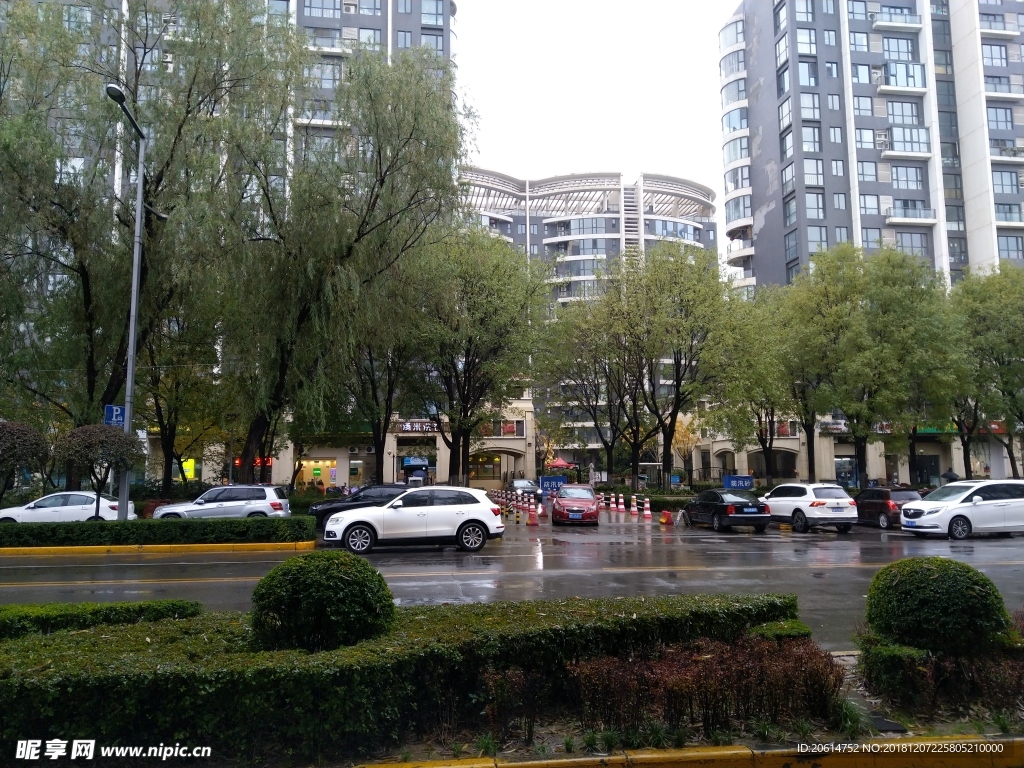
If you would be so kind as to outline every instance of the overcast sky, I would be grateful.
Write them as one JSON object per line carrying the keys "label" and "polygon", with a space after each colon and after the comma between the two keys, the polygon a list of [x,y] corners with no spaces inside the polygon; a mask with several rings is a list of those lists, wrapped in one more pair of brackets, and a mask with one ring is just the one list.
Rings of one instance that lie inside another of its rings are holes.
{"label": "overcast sky", "polygon": [[462,95],[478,114],[473,164],[522,179],[598,171],[623,173],[630,184],[643,172],[681,176],[715,189],[721,221],[722,168],[717,31],[739,4],[739,0],[495,0],[457,0],[453,48]]}

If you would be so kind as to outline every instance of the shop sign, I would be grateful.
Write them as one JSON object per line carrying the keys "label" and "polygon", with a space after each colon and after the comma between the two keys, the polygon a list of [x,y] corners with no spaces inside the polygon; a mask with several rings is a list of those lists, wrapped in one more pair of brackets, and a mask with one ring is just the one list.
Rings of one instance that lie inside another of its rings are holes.
{"label": "shop sign", "polygon": [[438,432],[437,425],[435,421],[408,421],[398,423],[397,427],[397,431],[404,434],[410,434],[423,433],[432,434]]}
{"label": "shop sign", "polygon": [[428,461],[426,458],[418,457],[403,457],[403,467],[428,467]]}
{"label": "shop sign", "polygon": [[187,480],[191,480],[195,479],[195,459],[186,459],[182,464],[184,471],[185,477]]}
{"label": "shop sign", "polygon": [[320,477],[322,473],[322,469],[318,467],[314,467],[312,471],[312,475],[315,477]]}

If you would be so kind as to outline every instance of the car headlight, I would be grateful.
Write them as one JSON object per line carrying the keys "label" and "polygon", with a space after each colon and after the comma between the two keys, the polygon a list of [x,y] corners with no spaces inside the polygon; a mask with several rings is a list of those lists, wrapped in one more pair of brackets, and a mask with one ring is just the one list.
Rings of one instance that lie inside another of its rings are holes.
{"label": "car headlight", "polygon": [[926,510],[924,513],[925,516],[932,515],[945,511],[946,507],[940,507],[930,510]]}

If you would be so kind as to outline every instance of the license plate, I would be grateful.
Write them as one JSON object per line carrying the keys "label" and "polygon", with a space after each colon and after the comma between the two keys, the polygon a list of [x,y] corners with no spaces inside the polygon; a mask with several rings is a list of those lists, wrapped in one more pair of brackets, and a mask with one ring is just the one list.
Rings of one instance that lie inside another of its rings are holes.
{"label": "license plate", "polygon": [[582,513],[570,513],[569,515],[570,519],[582,519]]}
{"label": "license plate", "polygon": [[754,507],[745,507],[743,511],[745,512],[743,513],[752,513],[756,514],[758,512],[758,508]]}
{"label": "license plate", "polygon": [[904,526],[909,527],[915,527],[916,523],[912,520],[908,520],[903,523]]}
{"label": "license plate", "polygon": [[829,510],[835,514],[843,514],[845,511],[845,509],[841,507],[833,507]]}

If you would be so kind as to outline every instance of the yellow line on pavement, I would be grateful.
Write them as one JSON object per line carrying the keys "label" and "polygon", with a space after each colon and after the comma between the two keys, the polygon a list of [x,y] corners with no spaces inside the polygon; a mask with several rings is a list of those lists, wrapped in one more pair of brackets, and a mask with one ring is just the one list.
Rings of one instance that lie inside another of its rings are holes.
{"label": "yellow line on pavement", "polygon": [[298,542],[197,544],[137,545],[29,547],[14,547],[0,548],[0,556],[63,556],[119,554],[165,554],[188,553],[302,551],[314,549],[316,542],[312,541]]}

